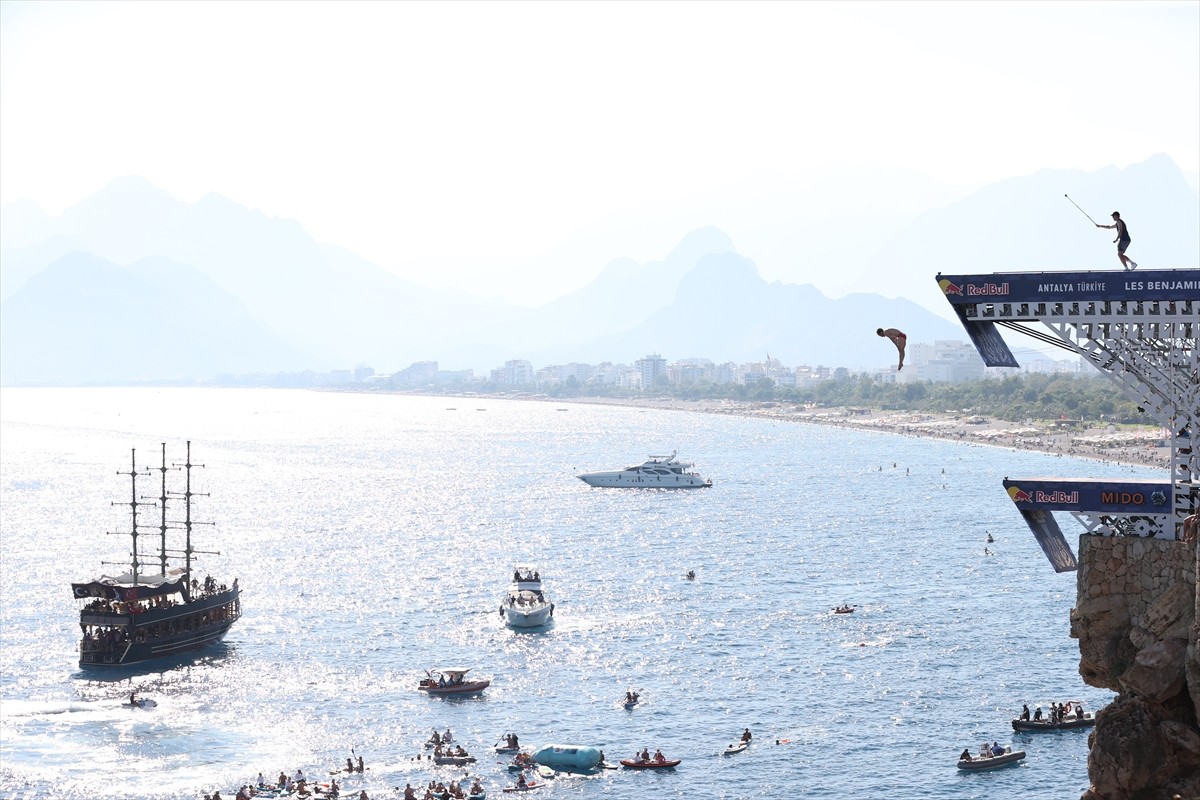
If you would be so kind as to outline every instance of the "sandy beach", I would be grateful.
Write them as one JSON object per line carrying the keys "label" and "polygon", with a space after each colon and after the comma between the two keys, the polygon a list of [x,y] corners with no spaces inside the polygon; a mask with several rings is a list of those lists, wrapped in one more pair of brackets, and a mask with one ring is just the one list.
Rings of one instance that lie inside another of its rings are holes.
{"label": "sandy beach", "polygon": [[894,435],[915,436],[1102,460],[1110,463],[1169,469],[1169,448],[1156,446],[1165,434],[1157,425],[1084,427],[1078,423],[1053,425],[1039,422],[1023,424],[964,414],[936,414],[925,412],[880,411],[842,407],[812,408],[788,404],[723,400],[704,400],[690,401],[665,398],[555,398],[549,402],[603,404],[666,409],[713,414],[726,414],[876,431]]}

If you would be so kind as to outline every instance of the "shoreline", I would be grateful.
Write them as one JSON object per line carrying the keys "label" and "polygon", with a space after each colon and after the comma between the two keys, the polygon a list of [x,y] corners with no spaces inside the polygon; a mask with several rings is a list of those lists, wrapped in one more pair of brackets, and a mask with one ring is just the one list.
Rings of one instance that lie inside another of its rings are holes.
{"label": "shoreline", "polygon": [[1170,470],[1170,448],[1154,446],[1164,435],[1157,425],[1142,425],[1133,430],[1094,426],[1086,428],[1058,429],[1041,422],[1022,424],[963,414],[898,411],[881,411],[843,407],[807,408],[772,402],[721,400],[682,400],[661,398],[536,398],[544,402],[622,406],[741,416],[919,437],[1102,461],[1115,465]]}

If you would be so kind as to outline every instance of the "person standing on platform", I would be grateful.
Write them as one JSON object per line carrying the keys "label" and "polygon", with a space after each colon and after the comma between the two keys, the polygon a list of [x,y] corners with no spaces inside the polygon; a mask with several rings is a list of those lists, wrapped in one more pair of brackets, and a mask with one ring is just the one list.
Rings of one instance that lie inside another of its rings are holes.
{"label": "person standing on platform", "polygon": [[1119,212],[1114,211],[1111,216],[1115,224],[1105,225],[1095,223],[1098,228],[1117,229],[1117,238],[1113,240],[1117,245],[1117,254],[1122,265],[1128,272],[1137,268],[1137,263],[1124,254],[1131,241],[1127,226],[1120,216]]}

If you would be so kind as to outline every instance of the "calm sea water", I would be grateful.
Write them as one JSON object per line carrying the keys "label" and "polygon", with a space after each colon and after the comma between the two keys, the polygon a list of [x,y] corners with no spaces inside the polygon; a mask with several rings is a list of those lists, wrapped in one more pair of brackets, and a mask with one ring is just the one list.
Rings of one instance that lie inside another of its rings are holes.
{"label": "calm sea water", "polygon": [[[1000,485],[1004,475],[1155,476],[1153,472],[1036,454],[758,419],[555,403],[264,390],[116,389],[24,390],[0,391],[0,795],[15,798],[195,798],[218,787],[228,797],[260,772],[322,774],[360,753],[370,769],[343,787],[389,798],[393,787],[464,774],[413,760],[432,728],[450,727],[473,755],[491,797],[512,781],[489,749],[508,730],[528,745],[567,743],[600,746],[613,762],[645,746],[684,760],[674,773],[559,776],[538,794],[543,798],[1062,798],[1086,789],[1086,732],[1014,736],[1009,721],[1024,702],[1077,699],[1096,710],[1112,696],[1082,684],[1068,624],[1076,575],[1054,574]],[[244,616],[218,650],[189,664],[98,678],[76,667],[77,609],[68,587],[127,557],[123,509],[130,447],[149,466],[162,441],[177,462],[189,437],[199,471],[200,517],[218,523],[200,531],[204,571],[242,585]],[[716,483],[713,489],[671,492],[592,489],[573,477],[583,470],[613,468],[676,449]],[[504,627],[496,609],[515,563],[537,563],[557,606],[554,625],[542,633],[516,633]],[[414,689],[425,668],[463,664],[494,680],[484,695],[463,701],[427,697]],[[1027,749],[1025,763],[986,774],[960,774],[955,757],[987,739]],[[757,737],[750,751],[726,758],[719,752],[747,726]],[[132,686],[159,702],[153,711],[118,707]],[[643,704],[627,712],[618,701],[628,688],[642,691]],[[829,614],[841,602],[859,605],[853,615]]]}

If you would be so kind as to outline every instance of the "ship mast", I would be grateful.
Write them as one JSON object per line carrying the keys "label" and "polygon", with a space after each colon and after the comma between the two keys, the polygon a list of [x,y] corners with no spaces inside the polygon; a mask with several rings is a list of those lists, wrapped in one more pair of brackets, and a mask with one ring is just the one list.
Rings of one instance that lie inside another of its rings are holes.
{"label": "ship mast", "polygon": [[[136,467],[136,449],[131,449],[131,468],[129,472],[122,472],[118,471],[117,475],[128,475],[131,479],[131,498],[129,504],[131,511],[131,529],[127,532],[118,531],[109,533],[112,535],[130,535],[132,540],[131,565],[131,574],[133,585],[138,582],[140,564],[138,546],[138,507],[143,504],[139,503],[136,485],[136,479],[139,474]],[[102,562],[109,564],[120,563],[118,562]],[[114,502],[113,505],[125,505]]]}
{"label": "ship mast", "polygon": [[160,574],[165,577],[167,573],[167,532],[168,528],[167,511],[168,491],[167,493],[166,474],[168,470],[166,459],[166,445],[162,442],[162,458],[161,465],[158,469],[161,475],[161,492],[158,500],[161,511],[160,532]]}

